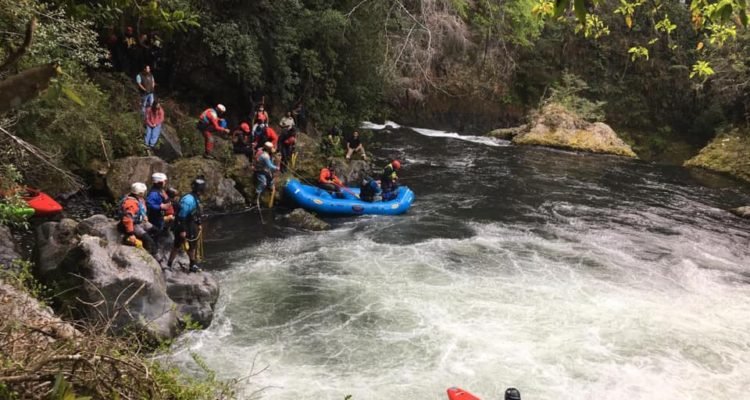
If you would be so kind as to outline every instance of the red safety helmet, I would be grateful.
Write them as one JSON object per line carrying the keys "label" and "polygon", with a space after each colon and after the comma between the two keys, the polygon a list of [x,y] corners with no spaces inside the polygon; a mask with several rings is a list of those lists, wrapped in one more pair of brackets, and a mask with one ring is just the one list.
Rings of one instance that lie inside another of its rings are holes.
{"label": "red safety helmet", "polygon": [[399,161],[397,160],[393,160],[391,164],[394,169],[396,170],[400,169],[401,165]]}
{"label": "red safety helmet", "polygon": [[249,133],[251,129],[249,125],[249,124],[243,122],[240,126],[241,130],[245,132],[245,133]]}

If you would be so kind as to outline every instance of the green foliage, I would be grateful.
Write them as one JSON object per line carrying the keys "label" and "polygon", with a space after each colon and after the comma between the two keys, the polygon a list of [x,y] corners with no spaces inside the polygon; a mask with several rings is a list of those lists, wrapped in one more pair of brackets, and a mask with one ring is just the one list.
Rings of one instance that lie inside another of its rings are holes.
{"label": "green foliage", "polygon": [[1,280],[22,291],[26,292],[33,297],[46,304],[51,304],[52,296],[51,290],[37,280],[33,274],[33,264],[26,260],[18,259],[13,261],[10,269],[0,269],[0,280]]}
{"label": "green foliage", "polygon": [[199,14],[189,0],[107,0],[94,2],[75,0],[57,0],[56,3],[71,11],[78,18],[94,21],[98,26],[117,26],[123,19],[136,20],[143,25],[159,31],[185,31],[199,27]]}
{"label": "green foliage", "polygon": [[0,164],[0,225],[10,226],[22,229],[28,229],[28,214],[19,212],[20,209],[28,209],[28,206],[21,196],[23,189],[21,185],[22,177],[15,165],[9,164]]}
{"label": "green foliage", "polygon": [[12,46],[17,46],[22,42],[27,23],[35,16],[38,20],[31,47],[20,63],[22,67],[28,67],[50,63],[59,63],[66,69],[78,66],[93,67],[106,57],[106,52],[97,44],[97,35],[93,28],[93,23],[85,20],[76,20],[69,17],[64,9],[52,7],[45,3],[32,0],[0,0],[0,32],[10,40],[2,40],[2,50],[7,53]]}
{"label": "green foliage", "polygon": [[[60,154],[72,170],[85,168],[91,160],[121,157],[137,153],[141,148],[141,135],[142,124],[139,111],[134,110],[138,95],[131,89],[120,86],[118,91],[105,93],[82,73],[78,73],[75,77],[63,77],[64,84],[53,86],[46,95],[24,107],[24,115],[17,127],[18,135],[27,140],[39,144],[48,151]],[[86,103],[83,107],[62,93],[63,86],[77,94]],[[120,96],[132,96],[128,99],[121,99]]]}
{"label": "green foliage", "polygon": [[604,113],[603,108],[606,102],[589,100],[583,96],[589,89],[588,84],[579,77],[571,73],[565,72],[560,81],[551,87],[549,96],[544,101],[545,104],[552,103],[560,104],[573,113],[589,121],[600,121],[604,120]]}
{"label": "green foliage", "polygon": [[692,67],[690,75],[689,75],[691,79],[697,77],[705,81],[709,77],[715,73],[713,69],[710,66],[708,62],[703,60],[698,60]]}

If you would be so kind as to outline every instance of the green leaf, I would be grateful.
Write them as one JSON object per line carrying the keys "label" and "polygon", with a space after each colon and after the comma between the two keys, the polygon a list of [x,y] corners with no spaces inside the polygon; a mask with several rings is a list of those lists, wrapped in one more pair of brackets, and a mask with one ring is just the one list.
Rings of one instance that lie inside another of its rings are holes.
{"label": "green leaf", "polygon": [[748,16],[745,8],[743,7],[739,12],[739,17],[741,22],[743,26],[747,27],[748,23]]}
{"label": "green leaf", "polygon": [[78,94],[68,87],[62,84],[61,89],[62,93],[69,99],[77,104],[81,106],[85,106],[85,104]]}

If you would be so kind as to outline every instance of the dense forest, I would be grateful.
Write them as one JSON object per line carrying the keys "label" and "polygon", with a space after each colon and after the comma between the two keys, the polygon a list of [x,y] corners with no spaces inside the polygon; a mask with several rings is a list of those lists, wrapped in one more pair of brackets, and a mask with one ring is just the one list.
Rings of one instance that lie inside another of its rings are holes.
{"label": "dense forest", "polygon": [[[234,121],[246,116],[255,104],[266,103],[276,115],[303,103],[315,126],[354,125],[365,119],[395,118],[468,130],[479,130],[521,123],[528,112],[553,93],[563,96],[590,119],[604,119],[618,130],[625,130],[656,152],[676,141],[702,146],[724,125],[746,125],[748,113],[748,42],[744,1],[580,1],[515,0],[501,1],[435,0],[407,1],[395,0],[225,1],[201,2],[186,0],[30,1],[3,0],[0,13],[2,73],[4,93],[24,93],[9,85],[21,81],[34,87],[13,107],[6,106],[2,126],[57,157],[74,171],[85,168],[91,159],[136,154],[141,150],[135,137],[140,121],[123,90],[145,62],[157,61],[155,68],[160,91],[190,106],[189,112],[219,101],[227,104]],[[120,54],[118,47],[129,27],[136,43],[159,60]],[[4,164],[24,165],[19,154],[4,154]],[[35,171],[21,167],[29,179]],[[114,70],[125,73],[116,76],[105,72]],[[49,85],[41,97],[28,102]]]}

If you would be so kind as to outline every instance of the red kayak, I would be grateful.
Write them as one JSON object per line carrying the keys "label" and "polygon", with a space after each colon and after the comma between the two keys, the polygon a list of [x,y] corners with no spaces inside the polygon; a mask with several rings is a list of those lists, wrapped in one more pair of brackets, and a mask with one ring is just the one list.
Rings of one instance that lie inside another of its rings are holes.
{"label": "red kayak", "polygon": [[31,208],[35,210],[35,216],[52,216],[62,211],[63,207],[51,197],[45,193],[35,189],[28,188],[23,198]]}
{"label": "red kayak", "polygon": [[472,394],[459,388],[453,387],[448,389],[447,388],[447,392],[449,400],[481,400]]}

